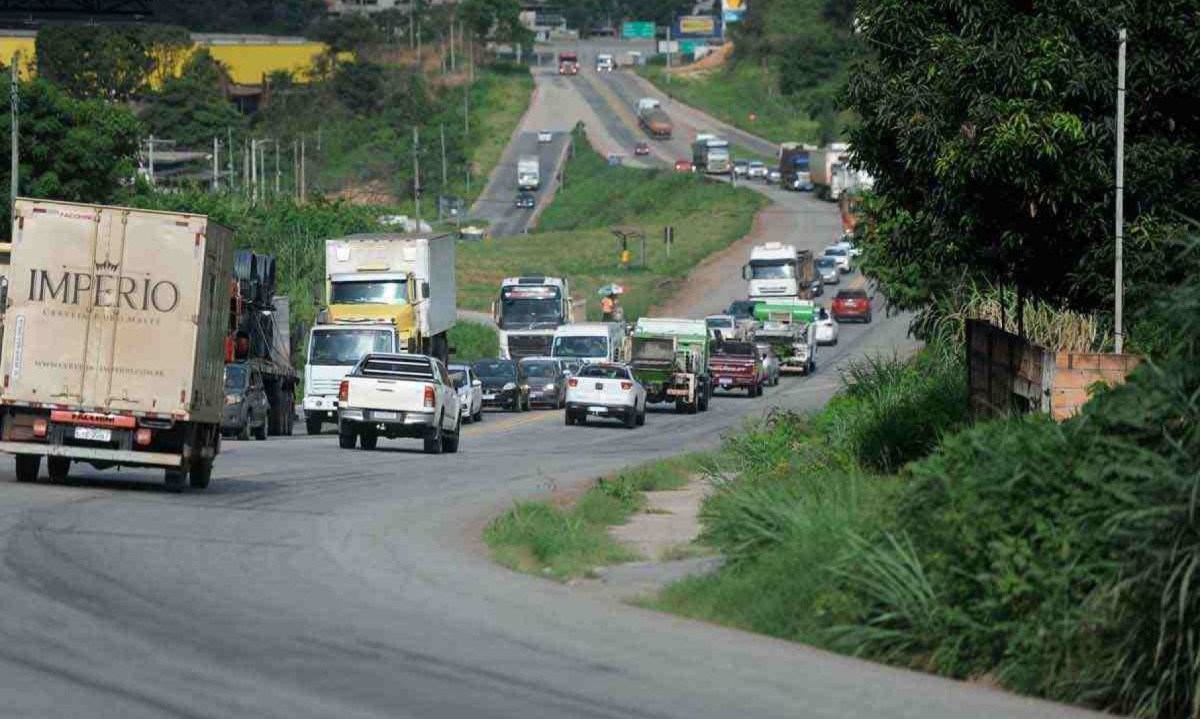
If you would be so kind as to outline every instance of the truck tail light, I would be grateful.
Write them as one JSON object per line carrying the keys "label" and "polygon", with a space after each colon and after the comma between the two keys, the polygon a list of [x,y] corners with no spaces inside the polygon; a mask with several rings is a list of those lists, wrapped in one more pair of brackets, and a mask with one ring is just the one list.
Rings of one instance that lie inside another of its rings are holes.
{"label": "truck tail light", "polygon": [[572,378],[568,380],[568,386],[571,387],[577,387],[578,385],[578,380],[574,378]]}
{"label": "truck tail light", "polygon": [[342,380],[340,383],[338,397],[340,403],[344,403],[348,401],[349,384],[348,380]]}
{"label": "truck tail light", "polygon": [[426,385],[424,388],[424,407],[428,409],[433,409],[435,406],[435,391],[433,385]]}
{"label": "truck tail light", "polygon": [[36,418],[33,423],[33,433],[35,437],[44,438],[48,432],[48,421],[44,418]]}
{"label": "truck tail light", "polygon": [[627,391],[633,389],[633,382],[623,381],[620,384],[621,389]]}
{"label": "truck tail light", "polygon": [[135,433],[135,443],[139,446],[147,446],[151,443],[152,435],[152,430],[148,428],[138,428]]}

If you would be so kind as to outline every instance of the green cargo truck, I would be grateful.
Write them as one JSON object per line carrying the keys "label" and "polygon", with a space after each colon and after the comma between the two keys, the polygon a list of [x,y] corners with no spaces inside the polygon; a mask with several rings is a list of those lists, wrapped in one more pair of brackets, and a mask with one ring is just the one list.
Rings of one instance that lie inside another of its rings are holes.
{"label": "green cargo truck", "polygon": [[761,301],[754,306],[754,317],[761,323],[755,332],[755,340],[771,345],[781,364],[781,371],[794,370],[806,375],[815,372],[817,348],[814,319],[817,310],[813,301],[790,298],[782,298],[777,300]]}
{"label": "green cargo truck", "polygon": [[705,320],[643,317],[639,319],[629,340],[627,355],[635,377],[646,389],[648,403],[674,402],[678,412],[694,413],[707,410],[712,391],[708,370],[709,339]]}

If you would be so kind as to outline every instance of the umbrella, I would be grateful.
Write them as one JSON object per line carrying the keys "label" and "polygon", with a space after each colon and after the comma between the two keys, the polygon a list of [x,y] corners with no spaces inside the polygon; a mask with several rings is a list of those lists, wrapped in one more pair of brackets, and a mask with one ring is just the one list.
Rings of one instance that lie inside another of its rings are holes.
{"label": "umbrella", "polygon": [[619,295],[624,293],[624,287],[618,284],[610,283],[600,288],[598,292],[599,296]]}

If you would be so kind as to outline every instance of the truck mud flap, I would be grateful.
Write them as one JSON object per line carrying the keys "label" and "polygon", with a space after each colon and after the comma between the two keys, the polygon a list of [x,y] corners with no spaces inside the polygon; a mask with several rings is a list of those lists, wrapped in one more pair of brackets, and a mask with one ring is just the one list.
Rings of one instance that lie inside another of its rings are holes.
{"label": "truck mud flap", "polygon": [[63,457],[90,462],[101,462],[118,465],[132,466],[181,467],[182,457],[176,454],[133,451],[21,442],[0,442],[0,452],[18,454]]}

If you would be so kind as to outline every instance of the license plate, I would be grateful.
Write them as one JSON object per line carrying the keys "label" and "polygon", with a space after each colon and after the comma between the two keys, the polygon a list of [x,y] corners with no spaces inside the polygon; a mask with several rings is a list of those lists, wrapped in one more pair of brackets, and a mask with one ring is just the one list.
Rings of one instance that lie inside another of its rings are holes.
{"label": "license plate", "polygon": [[103,428],[96,428],[81,426],[77,426],[74,431],[74,438],[93,441],[108,442],[112,440],[112,430]]}
{"label": "license plate", "polygon": [[602,383],[596,383],[595,385],[595,389],[603,391],[604,389],[604,384]]}
{"label": "license plate", "polygon": [[732,379],[730,378],[721,378],[719,381],[721,385],[727,385],[725,386],[732,384]]}
{"label": "license plate", "polygon": [[495,394],[483,394],[482,397],[483,400],[494,400],[496,396]]}
{"label": "license plate", "polygon": [[385,420],[394,420],[398,418],[398,413],[393,411],[376,411],[371,414],[374,419]]}
{"label": "license plate", "polygon": [[607,408],[603,406],[590,406],[587,410],[591,413],[607,413]]}

